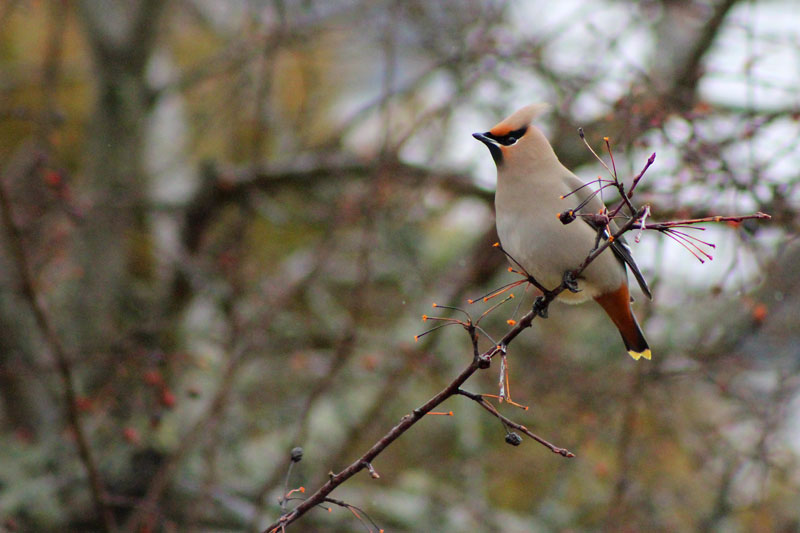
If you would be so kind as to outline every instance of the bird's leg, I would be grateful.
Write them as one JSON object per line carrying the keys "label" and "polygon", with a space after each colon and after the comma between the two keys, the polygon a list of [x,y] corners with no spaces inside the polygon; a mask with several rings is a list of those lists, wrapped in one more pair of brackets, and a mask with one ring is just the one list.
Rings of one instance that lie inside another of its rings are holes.
{"label": "bird's leg", "polygon": [[[535,299],[533,306],[533,310],[540,318],[548,318],[548,310],[549,304],[554,298],[555,291],[548,290],[539,284],[536,280],[529,276],[528,281],[537,287],[543,294]],[[576,293],[581,291],[578,286],[577,276],[576,278],[574,271],[569,270],[564,272],[562,282],[563,286],[571,292]]]}
{"label": "bird's leg", "polygon": [[577,293],[581,291],[578,287],[578,282],[576,277],[574,271],[568,270],[564,272],[563,279],[563,284],[566,289],[573,293]]}

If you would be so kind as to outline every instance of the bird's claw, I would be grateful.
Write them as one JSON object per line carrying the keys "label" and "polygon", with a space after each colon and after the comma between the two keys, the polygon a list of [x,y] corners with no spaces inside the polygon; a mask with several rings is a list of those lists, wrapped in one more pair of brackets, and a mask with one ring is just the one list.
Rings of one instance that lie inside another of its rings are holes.
{"label": "bird's claw", "polygon": [[536,314],[543,319],[548,318],[548,308],[549,304],[547,300],[544,296],[540,296],[535,299],[533,306],[533,310]]}
{"label": "bird's claw", "polygon": [[575,293],[581,292],[581,289],[578,288],[578,282],[573,272],[571,271],[566,271],[563,277],[563,281],[564,287],[570,291],[570,292]]}

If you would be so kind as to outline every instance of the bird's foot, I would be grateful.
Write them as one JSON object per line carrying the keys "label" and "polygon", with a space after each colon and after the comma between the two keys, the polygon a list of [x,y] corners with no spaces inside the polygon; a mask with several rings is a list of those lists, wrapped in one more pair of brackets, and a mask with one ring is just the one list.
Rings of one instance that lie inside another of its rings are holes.
{"label": "bird's foot", "polygon": [[563,281],[564,287],[573,293],[577,293],[581,291],[578,287],[578,282],[575,276],[573,271],[568,270],[564,273],[563,277]]}
{"label": "bird's foot", "polygon": [[548,311],[549,303],[548,299],[544,296],[538,296],[535,300],[533,304],[533,311],[540,317],[544,319],[548,318]]}

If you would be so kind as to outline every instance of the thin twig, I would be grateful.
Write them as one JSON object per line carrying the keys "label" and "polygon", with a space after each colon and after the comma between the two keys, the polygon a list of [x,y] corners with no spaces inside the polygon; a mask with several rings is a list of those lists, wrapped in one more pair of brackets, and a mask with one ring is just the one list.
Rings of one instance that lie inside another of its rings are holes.
{"label": "thin twig", "polygon": [[[382,533],[384,530],[379,527],[366,511],[356,506],[341,500],[328,497],[324,499],[324,502],[335,504],[348,510],[360,521],[361,521],[370,533],[372,533],[373,526],[377,532]],[[366,521],[363,519],[366,518]]]}
{"label": "thin twig", "polygon": [[479,394],[472,393],[463,389],[458,389],[457,394],[462,395],[475,401],[482,407],[503,422],[504,425],[521,431],[553,452],[567,458],[572,458],[576,456],[567,449],[558,447],[533,433],[524,426],[515,422],[501,414],[495,407]]}
{"label": "thin twig", "polygon": [[[648,223],[646,229],[659,231],[664,229],[710,222],[731,222],[738,223],[745,220],[756,219],[772,219],[771,215],[762,212],[758,212],[750,215],[732,216],[712,216],[701,218],[672,221],[655,223],[653,222]],[[639,225],[633,225],[634,229],[640,227]]]}
{"label": "thin twig", "polygon": [[648,169],[654,162],[656,157],[655,151],[648,159],[645,165],[638,175],[634,179],[629,189],[627,194],[627,198],[632,198],[634,190]]}

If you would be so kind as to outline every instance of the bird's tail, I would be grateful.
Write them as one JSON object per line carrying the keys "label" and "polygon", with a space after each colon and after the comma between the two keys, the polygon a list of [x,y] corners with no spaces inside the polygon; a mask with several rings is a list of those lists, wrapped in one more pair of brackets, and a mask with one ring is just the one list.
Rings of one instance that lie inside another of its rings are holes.
{"label": "bird's tail", "polygon": [[641,357],[650,360],[652,355],[648,344],[633,312],[631,310],[630,315],[632,322],[631,326],[625,331],[618,326],[621,335],[626,348],[630,356],[637,360]]}
{"label": "bird's tail", "polygon": [[631,307],[629,291],[627,285],[623,283],[618,290],[594,298],[603,308],[617,327],[620,333],[626,348],[630,356],[637,360],[642,357],[651,360],[651,351]]}

